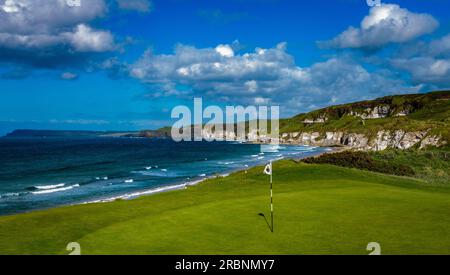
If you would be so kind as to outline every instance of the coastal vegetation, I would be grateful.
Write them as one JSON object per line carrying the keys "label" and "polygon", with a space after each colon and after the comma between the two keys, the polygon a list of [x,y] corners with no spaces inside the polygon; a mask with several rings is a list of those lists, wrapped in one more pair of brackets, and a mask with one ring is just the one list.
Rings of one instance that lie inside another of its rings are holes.
{"label": "coastal vegetation", "polygon": [[339,166],[371,171],[388,174],[403,176],[415,176],[415,171],[411,167],[406,165],[374,158],[370,153],[359,151],[345,151],[341,152],[332,154],[325,154],[318,157],[314,157],[308,158],[303,160],[304,163],[315,164],[330,164]]}
{"label": "coastal vegetation", "polygon": [[422,150],[415,149],[401,150],[396,150],[392,149],[376,152],[369,152],[348,150],[336,153],[322,155],[318,157],[313,157],[302,160],[304,163],[317,164],[330,164],[343,167],[347,167],[376,172],[394,175],[414,177],[423,181],[429,185],[437,185],[450,186],[450,151],[448,146],[441,148],[430,148]]}

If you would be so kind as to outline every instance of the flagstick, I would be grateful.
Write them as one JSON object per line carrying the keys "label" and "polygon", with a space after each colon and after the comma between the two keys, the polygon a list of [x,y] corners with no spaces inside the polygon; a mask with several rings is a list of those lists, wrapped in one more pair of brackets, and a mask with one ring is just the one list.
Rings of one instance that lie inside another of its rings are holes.
{"label": "flagstick", "polygon": [[271,229],[272,233],[274,232],[273,219],[273,182],[272,178],[273,172],[272,162],[270,162],[271,171],[270,176],[270,182],[271,204]]}

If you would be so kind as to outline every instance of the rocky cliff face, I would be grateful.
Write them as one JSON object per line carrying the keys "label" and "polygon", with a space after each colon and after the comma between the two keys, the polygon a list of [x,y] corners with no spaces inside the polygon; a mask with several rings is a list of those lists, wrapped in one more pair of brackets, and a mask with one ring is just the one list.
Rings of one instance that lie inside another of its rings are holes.
{"label": "rocky cliff face", "polygon": [[[380,151],[390,148],[404,150],[412,147],[422,149],[428,147],[440,147],[450,142],[449,120],[450,114],[450,91],[444,91],[426,94],[390,96],[377,99],[327,107],[280,121],[279,126],[282,133],[280,143],[319,146],[344,146],[358,150],[365,150]],[[264,136],[259,136],[257,129],[247,133],[240,141],[270,143],[272,137]],[[234,140],[238,139],[233,131],[222,134],[228,140]],[[220,139],[213,133],[205,133],[211,139]]]}
{"label": "rocky cliff face", "polygon": [[376,106],[373,108],[368,108],[362,112],[360,113],[352,111],[351,111],[350,115],[351,115],[362,118],[363,119],[371,119],[386,118],[391,112],[391,107],[388,105],[378,105],[380,106]]}
{"label": "rocky cliff face", "polygon": [[324,136],[317,132],[309,133],[295,133],[283,134],[281,141],[282,143],[291,144],[295,144],[315,146],[347,146],[359,150],[366,150],[381,151],[389,148],[402,149],[408,149],[419,144],[420,149],[430,146],[438,147],[446,144],[439,136],[429,135],[429,131],[406,132],[402,130],[398,130],[396,131],[379,131],[375,137],[370,138],[363,134],[338,132],[326,132]]}
{"label": "rocky cliff face", "polygon": [[[410,105],[406,105],[401,107],[394,108],[389,105],[385,104],[376,105],[363,109],[357,110],[353,110],[342,108],[338,113],[339,118],[346,116],[351,116],[360,118],[364,120],[377,119],[391,117],[401,117],[409,115],[414,108]],[[303,124],[322,124],[327,122],[330,118],[325,114],[320,114],[320,115],[307,118],[303,120]]]}
{"label": "rocky cliff face", "polygon": [[[424,131],[407,132],[402,130],[390,131],[383,130],[378,132],[375,136],[369,137],[360,133],[349,133],[341,131],[321,133],[317,132],[303,132],[285,133],[280,136],[280,143],[285,144],[290,144],[314,146],[345,146],[356,150],[373,151],[381,151],[390,148],[405,150],[417,146],[421,149],[425,148],[429,146],[438,147],[445,145],[447,143],[439,136],[429,134],[430,130]],[[265,136],[258,136],[255,132],[247,135],[247,141],[266,143],[272,142],[270,138]],[[226,140],[236,140],[234,133],[225,133]],[[205,134],[210,138],[220,138],[213,133]]]}

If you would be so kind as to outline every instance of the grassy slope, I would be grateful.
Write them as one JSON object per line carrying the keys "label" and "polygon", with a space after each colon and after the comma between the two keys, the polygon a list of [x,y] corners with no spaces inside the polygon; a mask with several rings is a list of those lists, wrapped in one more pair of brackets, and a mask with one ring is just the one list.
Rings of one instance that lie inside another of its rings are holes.
{"label": "grassy slope", "polygon": [[270,233],[264,219],[257,214],[264,211],[268,215],[268,178],[261,173],[261,167],[251,169],[248,174],[241,172],[226,178],[212,180],[186,190],[164,193],[128,201],[120,201],[112,203],[66,207],[0,218],[0,254],[66,254],[65,247],[68,242],[79,241],[84,254],[143,254],[268,254],[367,254],[366,245],[372,241],[380,242],[383,254],[426,254],[441,253],[450,254],[450,190],[442,187],[425,187],[421,181],[326,165],[295,164],[292,160],[275,163],[275,234]]}
{"label": "grassy slope", "polygon": [[[395,130],[402,129],[408,131],[416,131],[432,129],[432,133],[440,135],[446,140],[450,142],[450,91],[425,94],[390,96],[373,100],[328,107],[305,114],[301,114],[292,118],[286,119],[280,121],[280,130],[282,133],[297,132],[318,132],[323,133],[327,131],[338,131],[362,133],[372,136],[381,130]],[[378,119],[371,119],[367,120],[363,123],[361,118],[347,115],[352,111],[361,113],[367,108],[372,108],[380,105],[390,105],[394,115],[405,108],[412,110],[411,114],[406,117],[398,117],[390,116],[386,118]],[[306,119],[316,119],[324,114],[329,120],[323,124],[315,124],[309,125],[302,123]]]}
{"label": "grassy slope", "polygon": [[415,177],[416,177],[426,182],[430,185],[445,185],[450,186],[450,146],[446,146],[441,148],[429,148],[425,150],[420,150],[412,149],[404,151],[398,150],[392,150],[392,149],[379,152],[371,152],[369,153],[373,158],[382,162],[389,163],[390,166],[395,165],[401,165],[410,167],[415,173]]}
{"label": "grassy slope", "polygon": [[416,149],[401,150],[391,149],[382,151],[372,152],[352,151],[350,150],[308,158],[302,161],[310,164],[330,164],[345,167],[377,172],[394,175],[414,177],[423,181],[427,185],[433,185],[437,186],[441,185],[450,187],[450,145],[438,148]]}

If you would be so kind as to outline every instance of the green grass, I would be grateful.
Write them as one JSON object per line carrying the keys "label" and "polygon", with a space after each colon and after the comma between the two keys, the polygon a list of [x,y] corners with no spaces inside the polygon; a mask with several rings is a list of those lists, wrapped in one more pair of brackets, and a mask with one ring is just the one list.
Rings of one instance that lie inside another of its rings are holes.
{"label": "green grass", "polygon": [[327,165],[298,164],[292,161],[282,161],[274,164],[275,233],[270,232],[265,221],[257,213],[264,212],[269,215],[268,194],[268,179],[259,166],[246,173],[240,172],[226,178],[214,179],[188,189],[158,194],[130,201],[65,207],[12,216],[0,217],[0,254],[67,254],[65,247],[70,242],[80,242],[83,254],[368,254],[366,247],[369,242],[380,242],[383,254],[450,254],[450,189],[442,187],[428,187],[422,181]]}
{"label": "green grass", "polygon": [[420,150],[412,149],[404,151],[398,150],[387,150],[379,152],[373,152],[367,153],[372,156],[372,158],[380,162],[388,162],[390,167],[395,166],[408,166],[414,171],[415,177],[420,179],[431,185],[443,185],[450,186],[450,147],[447,146],[442,148],[429,148],[425,150]]}

